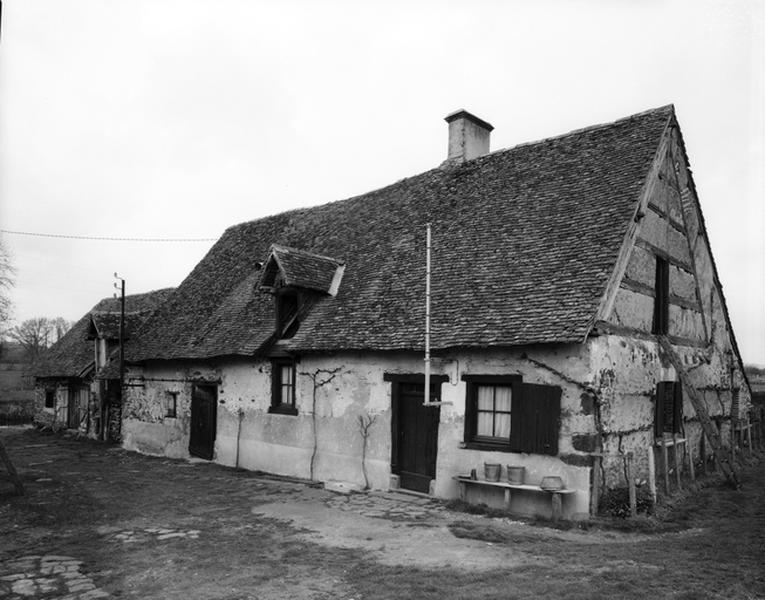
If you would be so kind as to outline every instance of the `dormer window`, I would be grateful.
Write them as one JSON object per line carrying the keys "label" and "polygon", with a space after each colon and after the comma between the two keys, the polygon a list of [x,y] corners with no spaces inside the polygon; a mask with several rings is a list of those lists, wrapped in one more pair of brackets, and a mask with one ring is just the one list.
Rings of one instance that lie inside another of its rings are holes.
{"label": "dormer window", "polygon": [[277,337],[281,339],[288,339],[294,336],[300,325],[300,321],[314,303],[323,297],[337,295],[345,267],[342,262],[332,258],[304,251],[277,245],[272,245],[269,255],[263,266],[258,287],[261,291],[273,294],[275,305],[275,325]]}
{"label": "dormer window", "polygon": [[299,297],[295,290],[287,288],[283,288],[275,291],[276,305],[276,324],[279,337],[283,339],[288,339],[294,336],[299,326],[299,321],[298,317],[299,309]]}

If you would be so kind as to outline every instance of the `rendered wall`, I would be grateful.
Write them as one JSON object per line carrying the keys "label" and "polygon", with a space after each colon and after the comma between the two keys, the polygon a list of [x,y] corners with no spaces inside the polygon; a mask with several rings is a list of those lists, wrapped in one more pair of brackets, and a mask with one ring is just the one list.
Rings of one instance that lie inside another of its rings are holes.
{"label": "rendered wall", "polygon": [[[367,472],[371,488],[388,489],[391,471],[391,383],[383,380],[384,373],[422,373],[422,356],[384,354],[303,356],[297,366],[298,376],[296,396],[297,416],[268,414],[271,397],[270,362],[262,361],[230,360],[217,365],[185,364],[155,365],[129,371],[129,388],[123,416],[123,443],[127,449],[176,457],[188,456],[191,390],[193,380],[218,383],[217,431],[214,460],[223,464],[305,478],[311,477],[315,417],[317,448],[312,479],[348,482],[363,488],[364,480],[361,463],[362,441],[358,417],[374,418],[367,442]],[[590,462],[585,452],[574,447],[576,436],[592,437],[594,430],[591,398],[582,399],[582,387],[559,376],[558,370],[569,378],[587,379],[589,370],[586,346],[574,345],[551,350],[547,348],[529,348],[510,353],[457,354],[433,359],[433,372],[448,375],[449,381],[441,385],[442,400],[453,404],[442,406],[439,429],[437,469],[434,492],[438,497],[453,498],[459,494],[453,476],[475,468],[482,473],[484,461],[526,466],[528,483],[538,483],[544,475],[560,474],[568,487],[579,491],[564,499],[564,517],[586,518],[589,505]],[[463,447],[466,384],[460,380],[463,374],[521,374],[526,382],[558,385],[563,389],[559,457],[471,450]],[[549,515],[550,505],[548,494],[516,493],[512,508],[521,513]],[[178,392],[178,416],[174,419],[164,418],[164,401],[168,391]],[[483,499],[499,507],[502,497],[501,493]],[[322,385],[334,370],[339,370],[328,384]],[[311,375],[315,375],[320,385],[314,386]],[[314,389],[316,393],[316,413],[313,409]],[[143,375],[144,385],[137,385]]]}

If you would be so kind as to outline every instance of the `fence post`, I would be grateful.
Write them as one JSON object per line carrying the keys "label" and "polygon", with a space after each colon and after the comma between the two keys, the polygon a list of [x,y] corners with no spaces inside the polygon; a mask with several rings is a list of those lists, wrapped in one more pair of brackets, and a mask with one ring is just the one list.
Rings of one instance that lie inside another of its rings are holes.
{"label": "fence post", "polygon": [[628,452],[624,457],[628,481],[630,509],[630,513],[633,518],[637,516],[636,490],[634,474],[633,473],[633,452]]}

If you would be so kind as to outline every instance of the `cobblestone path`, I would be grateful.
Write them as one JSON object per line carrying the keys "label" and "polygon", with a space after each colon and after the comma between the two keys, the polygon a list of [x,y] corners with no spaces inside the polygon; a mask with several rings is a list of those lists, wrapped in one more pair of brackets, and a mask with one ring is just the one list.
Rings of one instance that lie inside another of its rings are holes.
{"label": "cobblestone path", "polygon": [[440,502],[427,498],[396,493],[369,492],[371,493],[354,493],[347,495],[335,495],[324,501],[327,506],[344,511],[350,511],[367,517],[380,518],[396,521],[420,521],[441,518],[448,512]]}
{"label": "cobblestone path", "polygon": [[83,562],[67,556],[47,555],[32,555],[23,557],[0,564],[0,597],[4,600],[21,600],[30,598],[41,599],[54,598],[60,600],[92,600],[109,597],[108,593],[98,588],[90,577],[81,571]]}

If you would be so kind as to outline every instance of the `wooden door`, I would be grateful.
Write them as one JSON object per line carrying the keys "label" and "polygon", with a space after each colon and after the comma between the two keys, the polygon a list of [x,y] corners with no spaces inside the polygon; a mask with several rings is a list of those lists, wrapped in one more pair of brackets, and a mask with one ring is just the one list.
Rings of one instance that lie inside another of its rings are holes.
{"label": "wooden door", "polygon": [[[401,488],[425,493],[429,493],[431,480],[435,478],[438,441],[438,428],[440,417],[440,407],[423,407],[424,393],[424,383],[406,382],[394,382],[393,391],[393,411],[394,435],[392,470],[399,475]],[[431,388],[431,401],[437,401],[440,397],[440,384],[433,384]]]}
{"label": "wooden door", "polygon": [[71,429],[75,429],[79,427],[79,405],[77,395],[77,388],[72,385],[68,386],[67,403],[67,428]]}
{"label": "wooden door", "polygon": [[217,387],[213,385],[198,384],[193,386],[191,404],[191,415],[189,449],[190,454],[209,460],[213,459],[214,446],[216,434],[217,398]]}

